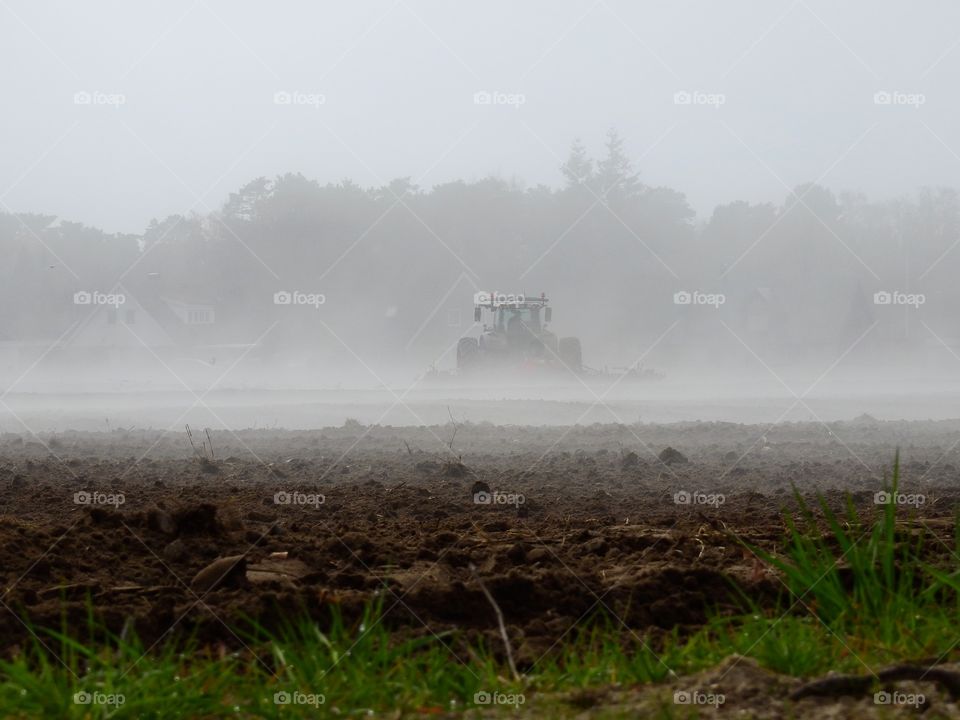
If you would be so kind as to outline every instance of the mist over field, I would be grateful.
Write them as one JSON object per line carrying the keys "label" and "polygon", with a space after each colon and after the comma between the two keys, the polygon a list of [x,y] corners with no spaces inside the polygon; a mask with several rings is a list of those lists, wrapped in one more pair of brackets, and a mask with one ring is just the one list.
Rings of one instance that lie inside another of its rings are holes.
{"label": "mist over field", "polygon": [[[957,104],[950,82],[960,58],[951,24],[959,10],[940,2],[909,11],[898,4],[767,3],[638,5],[618,2],[490,3],[479,9],[424,1],[278,8],[209,1],[135,10],[108,5],[3,3],[0,39],[11,72],[3,76],[5,157],[0,173],[0,378],[10,429],[18,429],[17,409],[45,427],[104,421],[102,413],[149,425],[169,419],[159,406],[211,402],[254,409],[229,416],[224,424],[332,421],[352,401],[361,409],[377,387],[367,420],[421,424],[406,405],[423,401],[439,421],[449,399],[486,403],[504,399],[574,403],[564,412],[516,408],[523,422],[573,422],[599,398],[623,401],[623,418],[773,420],[795,403],[801,418],[849,418],[866,411],[885,418],[950,417],[960,368],[958,159]],[[459,339],[480,336],[486,319],[473,320],[478,291],[549,297],[552,333],[580,340],[582,369],[541,377],[500,371],[476,388],[457,367]],[[219,392],[277,390],[279,396],[222,397]],[[71,397],[48,416],[43,404],[60,392]],[[283,411],[299,398],[327,410]],[[629,367],[645,373],[643,382],[616,378]],[[475,406],[474,419],[508,418]]]}
{"label": "mist over field", "polygon": [[960,717],[960,98],[960,3],[808,0],[558,0],[283,2],[191,0],[145,3],[0,0],[0,718],[436,718],[440,720],[784,717],[865,720]]}

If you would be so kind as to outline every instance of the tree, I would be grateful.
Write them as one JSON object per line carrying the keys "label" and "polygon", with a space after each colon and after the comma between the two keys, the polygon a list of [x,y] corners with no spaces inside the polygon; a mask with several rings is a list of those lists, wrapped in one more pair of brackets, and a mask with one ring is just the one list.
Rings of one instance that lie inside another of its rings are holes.
{"label": "tree", "polygon": [[404,200],[416,194],[420,191],[420,187],[413,183],[410,176],[404,177],[391,180],[386,186],[377,189],[372,192],[377,199],[387,200],[391,204],[399,200]]}
{"label": "tree", "polygon": [[606,142],[607,156],[597,164],[596,182],[599,194],[606,199],[631,199],[638,196],[642,188],[638,175],[634,170],[631,162],[625,151],[624,142],[615,129],[611,129],[608,133]]}
{"label": "tree", "polygon": [[567,160],[561,167],[561,171],[566,180],[567,188],[583,188],[591,185],[594,178],[593,160],[587,156],[585,147],[578,137],[572,144],[570,154]]}
{"label": "tree", "polygon": [[254,217],[257,205],[269,194],[271,182],[265,177],[259,177],[244,185],[237,193],[230,193],[229,198],[223,209],[223,214],[226,219],[234,219],[246,221],[251,221]]}

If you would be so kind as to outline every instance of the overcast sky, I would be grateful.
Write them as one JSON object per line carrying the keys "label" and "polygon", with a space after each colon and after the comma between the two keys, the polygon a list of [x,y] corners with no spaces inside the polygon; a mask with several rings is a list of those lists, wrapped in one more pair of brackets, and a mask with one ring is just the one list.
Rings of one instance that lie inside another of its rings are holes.
{"label": "overcast sky", "polygon": [[366,186],[409,174],[426,188],[445,181],[496,175],[528,185],[560,183],[559,165],[577,135],[598,155],[608,128],[618,127],[647,184],[671,186],[686,193],[701,218],[730,200],[781,201],[790,186],[816,179],[835,190],[858,189],[877,199],[929,185],[960,185],[960,106],[955,82],[960,61],[960,4],[949,2],[714,2],[591,0],[498,1],[255,2],[208,0],[149,3],[0,0],[0,134],[0,211],[42,211],[116,231],[140,232],[153,216],[219,207],[229,192],[254,177],[296,171],[326,183],[348,177]]}

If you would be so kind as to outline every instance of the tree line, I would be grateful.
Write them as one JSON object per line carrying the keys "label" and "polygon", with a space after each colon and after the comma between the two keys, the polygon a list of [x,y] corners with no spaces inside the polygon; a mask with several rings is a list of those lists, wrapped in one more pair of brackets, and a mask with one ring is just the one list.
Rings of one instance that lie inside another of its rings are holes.
{"label": "tree line", "polygon": [[[468,182],[458,180],[423,188],[402,177],[382,187],[362,187],[349,180],[325,184],[296,173],[255,179],[231,194],[218,212],[153,219],[141,234],[112,234],[42,214],[0,215],[0,249],[4,258],[0,288],[0,342],[56,339],[78,316],[71,299],[78,290],[110,291],[120,285],[133,295],[215,306],[217,322],[204,330],[209,343],[252,342],[268,327],[275,327],[262,342],[265,353],[283,354],[291,348],[311,348],[319,354],[340,343],[361,354],[388,352],[421,364],[437,359],[472,323],[472,295],[477,289],[550,294],[557,328],[584,339],[586,361],[601,362],[600,354],[622,363],[639,354],[676,321],[682,325],[663,343],[662,352],[691,352],[730,331],[772,355],[816,351],[835,354],[876,324],[875,343],[916,344],[921,327],[909,313],[919,313],[949,345],[957,336],[953,311],[960,300],[953,277],[959,264],[960,201],[952,188],[926,188],[896,200],[872,201],[857,192],[835,193],[821,185],[802,184],[777,203],[733,202],[716,207],[709,217],[697,217],[681,191],[650,184],[630,160],[620,135],[610,132],[602,158],[593,158],[577,140],[561,168],[561,186],[528,186],[494,177]],[[322,307],[293,308],[273,302],[280,290],[323,294]],[[720,308],[678,306],[674,296],[681,291],[721,294],[726,300]],[[924,294],[924,307],[885,308],[875,294],[900,291]]]}

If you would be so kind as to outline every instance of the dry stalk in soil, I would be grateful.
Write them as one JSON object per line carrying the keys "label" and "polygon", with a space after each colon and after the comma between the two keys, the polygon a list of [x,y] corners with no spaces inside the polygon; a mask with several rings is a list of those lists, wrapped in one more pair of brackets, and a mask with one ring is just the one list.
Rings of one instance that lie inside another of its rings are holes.
{"label": "dry stalk in soil", "polygon": [[512,647],[506,629],[503,615],[499,606],[477,572],[477,568],[471,563],[469,567],[471,573],[475,578],[486,598],[493,608],[497,618],[500,634],[505,647],[508,663],[510,669],[514,680],[519,682],[521,678],[514,661]]}

